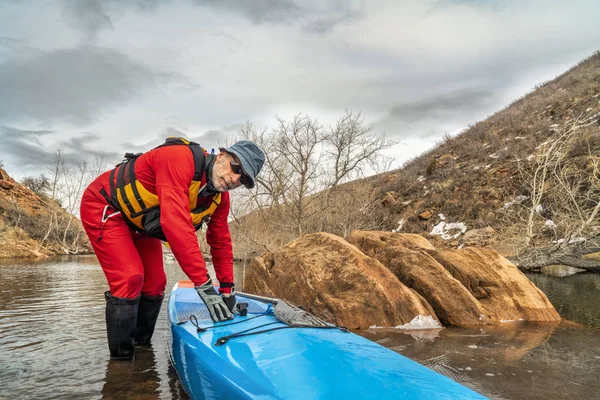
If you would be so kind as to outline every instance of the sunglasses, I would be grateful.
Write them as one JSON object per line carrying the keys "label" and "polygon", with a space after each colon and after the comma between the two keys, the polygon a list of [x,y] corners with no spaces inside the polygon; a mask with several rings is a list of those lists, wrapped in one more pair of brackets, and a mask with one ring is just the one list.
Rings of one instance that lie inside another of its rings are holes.
{"label": "sunglasses", "polygon": [[248,178],[245,174],[239,161],[235,160],[230,162],[230,164],[232,171],[236,174],[241,174],[240,181],[243,185],[245,185],[248,179]]}

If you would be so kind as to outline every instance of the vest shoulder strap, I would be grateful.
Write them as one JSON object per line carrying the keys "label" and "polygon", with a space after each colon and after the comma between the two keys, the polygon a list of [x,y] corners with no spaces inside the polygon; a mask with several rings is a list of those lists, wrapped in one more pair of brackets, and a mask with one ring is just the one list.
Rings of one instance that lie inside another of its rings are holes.
{"label": "vest shoulder strap", "polygon": [[177,145],[188,145],[193,154],[195,169],[193,180],[196,181],[201,181],[205,166],[205,154],[206,150],[197,143],[186,139],[182,137],[171,136],[167,138],[163,144],[156,147],[157,148],[166,146]]}

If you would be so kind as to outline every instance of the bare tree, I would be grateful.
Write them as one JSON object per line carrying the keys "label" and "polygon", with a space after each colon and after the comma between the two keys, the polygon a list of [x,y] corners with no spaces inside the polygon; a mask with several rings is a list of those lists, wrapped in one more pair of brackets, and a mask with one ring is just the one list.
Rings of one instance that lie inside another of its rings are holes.
{"label": "bare tree", "polygon": [[21,183],[30,189],[36,194],[46,196],[48,191],[51,187],[50,180],[43,174],[36,177],[32,176],[27,176],[22,179]]}
{"label": "bare tree", "polygon": [[[231,211],[240,232],[249,236],[247,243],[269,248],[267,242],[277,244],[277,239],[286,240],[308,233],[328,229],[337,233],[345,234],[362,224],[371,225],[365,206],[373,200],[372,188],[340,188],[341,184],[349,180],[362,177],[375,170],[375,166],[392,165],[380,153],[396,143],[375,134],[370,127],[365,126],[361,114],[349,111],[332,127],[326,128],[318,121],[307,115],[298,114],[288,121],[276,116],[277,126],[270,131],[257,129],[249,122],[239,129],[238,138],[252,140],[265,150],[265,165],[256,180],[255,190],[234,194],[235,205]],[[262,236],[250,226],[244,224],[246,220],[264,227]],[[278,232],[278,238],[266,238],[264,231]],[[331,196],[344,196],[348,198],[329,204]],[[253,211],[252,218],[240,218]]]}
{"label": "bare tree", "polygon": [[[64,176],[65,203],[64,207],[67,212],[68,220],[66,226],[63,231],[62,240],[63,247],[67,247],[67,236],[70,230],[74,215],[79,213],[79,209],[80,199],[86,186],[89,175],[89,169],[87,161],[84,161],[74,167],[65,167],[63,172]],[[72,247],[76,242],[78,238],[80,229],[77,229],[78,232],[71,244]]]}
{"label": "bare tree", "polygon": [[[549,264],[562,264],[592,270],[600,270],[600,263],[586,260],[580,257],[588,252],[598,251],[600,226],[598,215],[600,211],[600,148],[588,139],[594,135],[594,129],[589,127],[599,120],[598,115],[580,117],[566,122],[561,126],[555,128],[554,132],[539,148],[539,153],[530,169],[521,166],[521,176],[528,188],[530,193],[526,223],[525,247],[514,260],[522,269],[538,269]],[[549,225],[557,236],[552,244],[533,249],[533,238],[539,235],[543,238],[543,230],[548,230]]]}
{"label": "bare tree", "polygon": [[48,228],[44,236],[39,245],[40,248],[49,237],[53,229],[58,222],[57,215],[57,195],[60,189],[60,183],[61,177],[64,171],[65,163],[65,150],[63,146],[57,145],[53,155],[52,164],[47,165],[50,175],[50,202],[49,206],[50,210],[50,218],[48,224]]}
{"label": "bare tree", "polygon": [[329,186],[334,187],[346,179],[352,178],[352,174],[359,176],[364,174],[365,166],[369,161],[373,161],[380,152],[398,143],[372,132],[372,128],[364,125],[364,119],[359,111],[357,114],[351,111],[346,111],[346,115],[338,120],[334,127],[330,127],[325,139],[328,145],[326,149],[326,153],[333,165],[333,172],[330,178],[332,179]]}
{"label": "bare tree", "polygon": [[600,191],[598,187],[600,181],[599,170],[600,166],[599,155],[600,149],[596,149],[589,146],[581,157],[575,158],[570,156],[576,144],[585,142],[581,128],[587,125],[587,119],[580,116],[556,128],[553,134],[539,147],[539,153],[536,157],[531,168],[521,165],[520,169],[521,177],[528,187],[530,195],[529,209],[527,214],[525,244],[529,247],[535,234],[536,218],[541,214],[552,214],[554,218],[553,225],[561,224],[566,236],[571,237],[580,235],[596,220],[600,206]]}

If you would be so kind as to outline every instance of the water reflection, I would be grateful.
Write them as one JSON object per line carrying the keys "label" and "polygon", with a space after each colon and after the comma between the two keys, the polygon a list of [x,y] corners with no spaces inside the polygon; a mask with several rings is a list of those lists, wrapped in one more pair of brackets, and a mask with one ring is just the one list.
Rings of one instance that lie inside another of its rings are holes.
{"label": "water reflection", "polygon": [[516,322],[490,327],[472,329],[460,328],[446,328],[438,331],[437,337],[421,336],[416,332],[404,332],[387,329],[370,329],[362,335],[415,360],[492,398],[503,399],[549,398],[554,399],[583,398],[600,398],[600,387],[597,382],[597,377],[600,372],[600,349],[597,345],[597,330],[587,328],[558,326],[551,324],[523,323]]}
{"label": "water reflection", "polygon": [[[139,348],[137,358],[130,362],[110,362],[106,341],[103,292],[108,288],[105,278],[94,256],[57,258],[41,262],[31,261],[0,260],[0,398],[20,399],[41,398],[187,399],[168,360],[166,307],[164,302],[153,340],[153,347]],[[493,398],[600,398],[600,386],[596,383],[600,371],[600,350],[597,344],[598,329],[540,324],[515,323],[480,329],[447,329],[429,331],[367,330],[361,334],[459,381]],[[535,275],[529,277],[546,293],[565,318],[600,328],[600,313],[596,308],[600,301],[600,275],[580,275],[564,278],[557,278]],[[186,277],[175,263],[166,263],[168,291],[175,282]],[[237,286],[241,287],[242,265],[236,268]]]}
{"label": "water reflection", "polygon": [[137,347],[135,359],[130,361],[124,361],[109,360],[106,369],[104,384],[101,392],[103,399],[129,399],[133,400],[144,399],[158,399],[160,382],[157,372],[154,352],[151,347]]}
{"label": "water reflection", "polygon": [[562,317],[586,326],[600,328],[600,311],[597,306],[600,304],[600,274],[578,274],[561,278],[556,278],[550,275],[529,273],[527,277],[539,287],[547,296]]}

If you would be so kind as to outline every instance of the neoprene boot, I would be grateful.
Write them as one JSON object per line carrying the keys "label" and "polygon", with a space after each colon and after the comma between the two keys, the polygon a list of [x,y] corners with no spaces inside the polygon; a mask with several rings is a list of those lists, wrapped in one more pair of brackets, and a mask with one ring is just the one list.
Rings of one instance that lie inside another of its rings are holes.
{"label": "neoprene boot", "polygon": [[135,352],[134,341],[136,329],[136,322],[140,297],[132,299],[114,297],[109,292],[105,292],[106,304],[106,321],[108,342],[111,359],[120,360],[128,360],[133,358]]}
{"label": "neoprene boot", "polygon": [[141,294],[137,317],[137,322],[135,338],[135,345],[149,345],[153,334],[164,296],[148,296]]}

